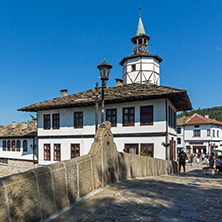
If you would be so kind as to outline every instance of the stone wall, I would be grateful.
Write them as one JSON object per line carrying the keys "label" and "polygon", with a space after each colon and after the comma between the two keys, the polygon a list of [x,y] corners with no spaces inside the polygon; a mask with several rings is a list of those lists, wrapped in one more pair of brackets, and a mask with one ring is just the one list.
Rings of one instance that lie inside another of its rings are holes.
{"label": "stone wall", "polygon": [[3,177],[17,173],[19,173],[35,168],[39,167],[38,166],[38,164],[34,164],[32,161],[20,160],[14,160],[5,158],[1,158],[0,161],[0,178]]}
{"label": "stone wall", "polygon": [[87,155],[35,169],[22,173],[10,176],[0,179],[0,221],[10,221],[14,222],[23,221],[30,221],[34,222],[44,219],[66,207],[72,204],[80,198],[94,190],[102,187],[113,182],[131,178],[174,173],[176,169],[176,163],[168,161],[130,154],[124,153],[118,153],[112,135],[109,122],[103,122],[100,126],[96,134],[90,151]]}

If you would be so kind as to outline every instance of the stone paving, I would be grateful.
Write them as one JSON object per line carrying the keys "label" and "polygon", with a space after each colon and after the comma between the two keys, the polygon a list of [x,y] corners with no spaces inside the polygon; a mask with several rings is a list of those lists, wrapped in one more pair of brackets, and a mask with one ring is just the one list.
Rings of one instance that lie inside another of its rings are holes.
{"label": "stone paving", "polygon": [[152,177],[140,179],[130,180],[115,184],[98,193],[72,208],[51,221],[52,222],[91,221],[173,221],[185,222],[194,221],[222,221],[222,176],[218,175],[210,176],[201,174],[202,165],[200,168],[187,166],[189,173],[178,175],[167,175],[156,177]]}

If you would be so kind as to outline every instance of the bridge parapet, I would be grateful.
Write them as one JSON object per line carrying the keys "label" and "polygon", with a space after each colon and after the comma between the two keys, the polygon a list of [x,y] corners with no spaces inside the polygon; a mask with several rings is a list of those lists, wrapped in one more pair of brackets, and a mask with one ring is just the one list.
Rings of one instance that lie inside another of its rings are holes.
{"label": "bridge parapet", "polygon": [[42,220],[56,213],[64,208],[69,206],[77,201],[82,197],[94,190],[105,186],[114,182],[131,178],[153,176],[175,173],[177,168],[175,162],[136,155],[125,153],[118,153],[111,131],[111,126],[109,122],[103,122],[100,126],[95,136],[94,141],[88,154],[83,156],[31,170],[26,172],[5,177],[0,180],[0,221],[31,221],[33,222]]}

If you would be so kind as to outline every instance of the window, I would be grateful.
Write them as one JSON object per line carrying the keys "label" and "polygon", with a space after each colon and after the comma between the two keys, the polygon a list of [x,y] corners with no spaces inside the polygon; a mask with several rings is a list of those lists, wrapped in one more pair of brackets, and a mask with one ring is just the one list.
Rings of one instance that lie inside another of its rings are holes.
{"label": "window", "polygon": [[138,144],[125,144],[125,147],[124,151],[128,153],[134,154],[138,154]]}
{"label": "window", "polygon": [[53,114],[52,117],[52,128],[55,129],[59,129],[60,127],[60,115],[58,114]]}
{"label": "window", "polygon": [[123,126],[134,126],[134,107],[130,107],[132,108],[123,108]]}
{"label": "window", "polygon": [[20,151],[20,140],[17,140],[17,145],[16,148],[17,146],[17,151]]}
{"label": "window", "polygon": [[80,156],[80,144],[71,144],[71,158],[74,158]]}
{"label": "window", "polygon": [[207,129],[207,136],[210,136],[210,129]]}
{"label": "window", "polygon": [[181,138],[177,138],[177,144],[181,144]]}
{"label": "window", "polygon": [[177,128],[177,134],[181,134],[181,128]]}
{"label": "window", "polygon": [[10,151],[10,140],[8,140],[7,143],[7,151]]}
{"label": "window", "polygon": [[54,160],[56,161],[60,161],[61,159],[61,153],[60,144],[54,144]]}
{"label": "window", "polygon": [[194,128],[199,128],[199,125],[194,125]]}
{"label": "window", "polygon": [[176,111],[175,113],[169,105],[168,108],[168,123],[170,127],[176,128]]}
{"label": "window", "polygon": [[23,143],[23,152],[27,152],[27,140],[24,140]]}
{"label": "window", "polygon": [[74,112],[74,128],[83,128],[83,112]]}
{"label": "window", "polygon": [[219,137],[219,130],[217,130],[217,137]]}
{"label": "window", "polygon": [[215,137],[215,130],[213,130],[213,137]]}
{"label": "window", "polygon": [[141,107],[140,108],[140,125],[153,125],[153,106],[143,106]]}
{"label": "window", "polygon": [[50,114],[45,114],[44,117],[44,129],[50,129]]}
{"label": "window", "polygon": [[136,65],[132,65],[131,67],[131,71],[135,71],[136,69]]}
{"label": "window", "polygon": [[141,152],[144,152],[147,156],[151,157],[155,156],[153,155],[154,153],[154,144],[141,144]]}
{"label": "window", "polygon": [[51,160],[50,153],[50,144],[44,144],[44,160]]}
{"label": "window", "polygon": [[3,143],[3,151],[6,151],[6,140],[4,140]]}
{"label": "window", "polygon": [[200,130],[193,130],[193,136],[196,137],[200,137]]}
{"label": "window", "polygon": [[114,127],[118,126],[117,125],[117,109],[107,109],[106,112],[106,121],[110,121],[111,122],[111,126]]}
{"label": "window", "polygon": [[12,151],[15,151],[15,140],[13,140],[12,143]]}

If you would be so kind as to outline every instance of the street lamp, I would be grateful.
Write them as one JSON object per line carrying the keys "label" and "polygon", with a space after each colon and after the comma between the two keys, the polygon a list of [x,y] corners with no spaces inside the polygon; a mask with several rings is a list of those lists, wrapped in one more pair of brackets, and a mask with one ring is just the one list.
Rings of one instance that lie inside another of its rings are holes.
{"label": "street lamp", "polygon": [[105,61],[96,67],[98,68],[100,72],[100,77],[101,75],[100,79],[102,80],[102,106],[101,121],[102,123],[104,120],[104,89],[109,78],[109,74],[110,70],[112,67],[113,66],[107,63],[106,62],[105,58],[104,60]]}

